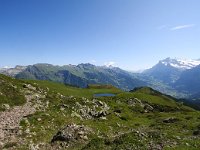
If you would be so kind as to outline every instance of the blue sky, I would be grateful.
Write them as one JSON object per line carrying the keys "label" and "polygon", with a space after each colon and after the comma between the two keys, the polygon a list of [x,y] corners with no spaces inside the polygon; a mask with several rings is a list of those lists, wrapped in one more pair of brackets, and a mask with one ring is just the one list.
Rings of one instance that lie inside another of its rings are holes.
{"label": "blue sky", "polygon": [[48,63],[60,65],[66,64],[91,63],[98,65],[103,65],[106,63],[114,64],[122,68],[130,70],[136,70],[150,67],[162,59],[168,57],[172,57],[196,59],[200,58],[200,0],[0,0],[0,66],[6,66],[25,65],[37,63]]}

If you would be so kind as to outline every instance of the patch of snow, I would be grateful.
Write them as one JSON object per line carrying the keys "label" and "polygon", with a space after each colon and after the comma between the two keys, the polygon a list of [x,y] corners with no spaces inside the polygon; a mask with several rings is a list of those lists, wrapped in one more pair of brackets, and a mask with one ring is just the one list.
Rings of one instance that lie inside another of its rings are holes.
{"label": "patch of snow", "polygon": [[117,67],[116,62],[112,61],[108,61],[110,62],[105,62],[104,65],[106,67],[111,67],[109,68],[116,67]]}

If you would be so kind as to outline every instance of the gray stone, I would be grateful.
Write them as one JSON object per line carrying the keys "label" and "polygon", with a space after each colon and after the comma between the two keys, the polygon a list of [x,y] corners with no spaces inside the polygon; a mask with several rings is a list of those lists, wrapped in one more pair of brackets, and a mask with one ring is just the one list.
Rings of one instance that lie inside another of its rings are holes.
{"label": "gray stone", "polygon": [[9,104],[2,104],[2,107],[7,110],[11,108],[10,107]]}

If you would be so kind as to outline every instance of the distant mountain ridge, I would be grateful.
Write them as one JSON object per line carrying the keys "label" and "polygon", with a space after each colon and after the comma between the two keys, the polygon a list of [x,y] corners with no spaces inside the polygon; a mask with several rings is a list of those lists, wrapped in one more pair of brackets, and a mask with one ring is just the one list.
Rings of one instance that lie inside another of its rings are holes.
{"label": "distant mountain ridge", "polygon": [[0,68],[0,73],[3,74],[14,77],[18,74],[23,71],[28,67],[26,66],[21,66],[17,65],[16,67],[12,68],[8,67]]}
{"label": "distant mountain ridge", "polygon": [[24,67],[17,67],[8,69],[1,72],[1,73],[20,79],[44,80],[46,80],[58,82],[66,84],[68,84],[80,87],[87,87],[88,84],[112,84],[112,85],[125,90],[129,90],[133,88],[139,86],[143,86],[147,84],[144,81],[139,79],[138,77],[133,75],[133,74],[119,68],[115,67],[97,66],[87,63],[86,64],[72,65],[56,66],[49,64],[39,64],[31,65]]}
{"label": "distant mountain ridge", "polygon": [[75,65],[67,65],[61,66],[42,63],[33,65],[25,66],[17,66],[14,68],[6,68],[0,69],[0,73],[14,77],[20,79],[45,80],[47,80],[67,84],[79,87],[87,87],[88,84],[110,84],[124,90],[130,90],[136,87],[144,86],[148,86],[167,94],[178,97],[184,97],[196,95],[200,95],[200,81],[200,60],[194,60],[178,59],[166,58],[166,59],[159,61],[156,65],[151,68],[146,70],[141,73],[132,73],[124,70],[117,67],[109,66],[97,66],[88,63]]}

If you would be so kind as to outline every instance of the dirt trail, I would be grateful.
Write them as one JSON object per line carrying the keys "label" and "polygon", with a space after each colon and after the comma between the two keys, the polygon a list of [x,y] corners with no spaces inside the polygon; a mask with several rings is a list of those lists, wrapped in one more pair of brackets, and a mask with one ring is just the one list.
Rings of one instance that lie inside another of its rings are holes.
{"label": "dirt trail", "polygon": [[16,139],[16,137],[18,134],[19,130],[20,122],[23,118],[23,117],[27,116],[36,112],[36,109],[33,104],[32,101],[34,98],[34,96],[32,95],[25,95],[27,102],[22,106],[16,106],[7,110],[3,112],[0,112],[0,148],[3,143],[7,143],[8,142],[13,140],[11,139]]}

